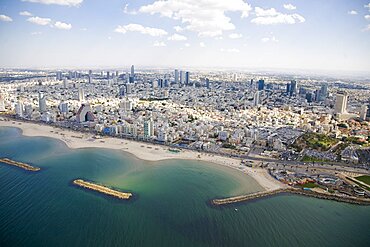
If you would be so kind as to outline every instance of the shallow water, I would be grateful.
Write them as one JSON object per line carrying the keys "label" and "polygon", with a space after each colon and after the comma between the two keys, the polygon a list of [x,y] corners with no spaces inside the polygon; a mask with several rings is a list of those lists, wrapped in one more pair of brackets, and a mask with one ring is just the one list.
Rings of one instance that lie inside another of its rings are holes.
{"label": "shallow water", "polygon": [[[238,171],[217,165],[196,161],[170,160],[159,162],[149,162],[143,161],[123,152],[104,149],[68,149],[63,142],[48,138],[22,136],[19,130],[14,128],[0,128],[0,156],[30,163],[42,168],[41,172],[33,173],[24,171],[18,168],[0,164],[0,246],[299,246],[368,246],[370,239],[370,207],[360,206],[293,195],[283,195],[223,208],[211,208],[207,203],[210,199],[258,191],[262,189],[253,179]],[[72,186],[71,181],[76,178],[83,178],[134,193],[135,197],[133,201],[122,201]]]}

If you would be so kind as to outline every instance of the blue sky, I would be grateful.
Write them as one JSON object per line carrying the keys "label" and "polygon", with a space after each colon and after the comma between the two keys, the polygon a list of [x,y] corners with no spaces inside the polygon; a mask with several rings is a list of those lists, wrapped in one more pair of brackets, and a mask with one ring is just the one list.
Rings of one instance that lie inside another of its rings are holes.
{"label": "blue sky", "polygon": [[179,0],[157,1],[153,0],[137,1],[97,0],[0,0],[0,67],[61,68],[76,67],[87,68],[110,67],[119,68],[134,64],[138,66],[205,67],[272,68],[323,70],[370,71],[370,0],[301,0],[295,1],[265,0]]}

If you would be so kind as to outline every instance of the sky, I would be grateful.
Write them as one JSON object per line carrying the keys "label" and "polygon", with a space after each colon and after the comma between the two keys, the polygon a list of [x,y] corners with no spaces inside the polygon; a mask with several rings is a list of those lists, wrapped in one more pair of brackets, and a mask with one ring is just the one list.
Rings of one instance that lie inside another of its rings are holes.
{"label": "sky", "polygon": [[359,71],[370,72],[370,0],[352,0],[142,0],[130,1],[108,0],[0,0],[0,67],[13,68],[114,68],[127,67],[132,64],[139,66],[168,67],[201,67],[297,69],[303,70]]}

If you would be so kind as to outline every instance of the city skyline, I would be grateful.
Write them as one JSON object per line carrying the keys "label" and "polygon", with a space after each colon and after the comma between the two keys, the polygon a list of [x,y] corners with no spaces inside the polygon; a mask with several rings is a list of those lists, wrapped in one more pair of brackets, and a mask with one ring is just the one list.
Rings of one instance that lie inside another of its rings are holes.
{"label": "city skyline", "polygon": [[5,58],[0,63],[0,67],[23,68],[58,68],[77,67],[81,68],[116,67],[128,66],[132,64],[140,66],[179,67],[271,68],[278,69],[367,71],[370,66],[368,44],[370,40],[370,3],[366,1],[287,1],[244,1],[240,0],[226,1],[176,1],[111,1],[107,4],[101,1],[65,0],[31,0],[13,1],[5,0],[0,5],[0,23],[1,41],[0,55]]}

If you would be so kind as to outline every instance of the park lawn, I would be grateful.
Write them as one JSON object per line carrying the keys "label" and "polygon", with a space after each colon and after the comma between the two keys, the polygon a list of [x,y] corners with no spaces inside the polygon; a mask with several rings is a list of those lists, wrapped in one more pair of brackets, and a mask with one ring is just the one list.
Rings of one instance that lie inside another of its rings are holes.
{"label": "park lawn", "polygon": [[356,178],[356,179],[367,184],[368,185],[370,185],[370,176],[366,175],[361,176],[357,177]]}

